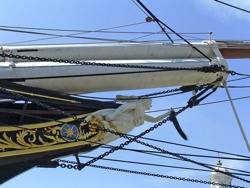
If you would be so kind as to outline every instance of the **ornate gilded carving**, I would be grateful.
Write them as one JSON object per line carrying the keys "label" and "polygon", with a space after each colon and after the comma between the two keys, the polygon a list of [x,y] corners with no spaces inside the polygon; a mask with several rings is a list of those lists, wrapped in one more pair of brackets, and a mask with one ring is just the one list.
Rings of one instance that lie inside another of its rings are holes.
{"label": "ornate gilded carving", "polygon": [[[61,119],[60,121],[56,122],[49,122],[40,124],[26,125],[21,126],[17,127],[0,127],[0,157],[7,156],[30,153],[37,153],[35,152],[54,150],[62,147],[63,144],[64,148],[80,145],[95,145],[88,142],[92,138],[98,135],[97,131],[90,130],[88,124],[82,122],[84,121],[85,115],[80,115],[82,116],[78,116],[78,120],[76,121],[72,118]],[[74,138],[74,135],[71,137],[75,130],[77,133],[75,139],[70,139],[68,138]],[[62,134],[63,127],[66,132],[64,136]],[[74,127],[74,130],[71,130],[71,127]]]}
{"label": "ornate gilded carving", "polygon": [[[86,145],[88,148],[112,142],[119,137],[115,135],[107,132],[98,131],[98,127],[102,127],[126,134],[135,128],[141,125],[146,121],[151,122],[156,122],[168,116],[169,112],[157,117],[152,117],[146,114],[145,111],[151,108],[151,99],[145,99],[137,100],[133,96],[124,98],[122,95],[120,97],[124,103],[116,109],[103,109],[90,114],[79,115],[77,118],[74,117],[52,121],[40,124],[24,125],[17,127],[0,127],[0,158],[14,155],[31,154],[47,151],[51,151],[73,147]],[[128,98],[128,101],[124,100]]]}

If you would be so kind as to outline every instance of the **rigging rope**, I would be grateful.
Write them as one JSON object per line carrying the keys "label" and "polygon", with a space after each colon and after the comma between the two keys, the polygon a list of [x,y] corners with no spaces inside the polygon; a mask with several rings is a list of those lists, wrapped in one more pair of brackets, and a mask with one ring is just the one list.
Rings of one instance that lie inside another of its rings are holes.
{"label": "rigging rope", "polygon": [[[121,133],[108,129],[101,127],[103,128],[98,128],[98,130],[110,133],[120,137],[125,138],[128,140],[117,147],[113,148],[108,151],[107,151],[95,158],[83,164],[78,166],[79,170],[83,169],[86,166],[88,166],[105,157],[115,152],[116,151],[121,149],[133,142],[135,142],[151,148],[176,157],[184,160],[185,161],[190,162],[209,169],[212,170],[219,172],[243,181],[249,183],[250,183],[250,181],[240,177],[233,175],[229,173],[218,170],[199,162],[193,160],[174,153],[168,151],[160,148],[141,141],[139,140],[138,139],[147,134],[166,123],[166,122],[170,120],[170,117],[168,117],[154,125],[148,129],[144,131],[138,135],[134,137],[131,137],[125,134]],[[199,97],[207,91],[207,89],[205,89],[196,96],[192,97],[188,102],[188,105],[181,109],[176,112],[176,115],[180,114],[188,108],[191,108],[197,104],[206,97],[215,91],[210,92],[200,99],[198,101],[198,97]]]}
{"label": "rigging rope", "polygon": [[159,32],[148,34],[141,36],[130,39],[130,40],[135,41],[139,39],[148,37],[153,35],[162,34],[160,32],[162,31]]}
{"label": "rigging rope", "polygon": [[[88,165],[92,164],[94,160],[95,161],[100,159],[100,156],[98,159],[96,158],[90,161],[92,161],[91,163],[89,162],[86,163],[85,166]],[[133,139],[130,139],[137,142],[147,144],[145,145],[150,146],[149,144]],[[155,128],[153,127],[152,127],[148,130],[153,130],[153,129],[157,128],[157,126],[161,126],[160,125],[159,123],[162,123],[160,122],[157,124],[159,125],[155,126]],[[53,107],[49,107],[48,105],[42,104],[43,106],[47,108],[48,107],[53,109]],[[118,149],[116,148],[119,148],[119,145],[118,147],[113,148],[114,151]],[[37,101],[35,102],[40,105],[41,102]],[[179,111],[179,113],[185,110],[183,109]],[[187,159],[184,157],[179,157],[182,159]],[[59,109],[56,109],[62,112],[64,112]],[[150,131],[146,131],[145,133],[149,132]],[[188,159],[190,160],[188,161],[194,161],[192,160]],[[239,178],[243,180],[245,179],[241,178]],[[143,135],[143,133],[139,134],[142,135]],[[211,166],[210,169],[213,169]],[[155,146],[151,146],[153,147],[155,148]],[[64,114],[66,114],[65,111]],[[113,134],[115,133],[113,132],[112,132]],[[235,176],[236,178],[238,177],[236,176]],[[1,89],[3,92],[2,88]],[[109,129],[108,131],[110,131]],[[128,138],[130,138],[129,136]],[[200,164],[199,162],[198,164]],[[177,113],[178,115],[178,112]],[[128,144],[128,141],[127,142]]]}
{"label": "rigging rope", "polygon": [[137,4],[135,0],[132,0],[130,1],[134,3],[136,7],[138,7],[145,16],[148,17],[150,16],[144,9]]}
{"label": "rigging rope", "polygon": [[[217,158],[227,160],[241,160],[246,161],[250,160],[250,158],[249,157],[236,154],[231,154],[230,152],[230,155],[240,156],[243,157],[248,157],[246,158],[241,158],[221,157],[210,156],[200,155],[186,154],[180,153],[182,154],[178,153],[177,154],[185,156],[203,157],[208,158]],[[161,154],[163,153],[161,152],[146,150],[132,149],[127,148],[123,148],[122,150],[129,151],[131,151],[145,154],[153,156],[168,158],[178,160],[182,160],[174,157],[170,157],[161,155],[157,155],[160,153]],[[47,118],[43,118],[43,117],[26,114],[23,113],[11,112],[16,114],[30,117],[38,119],[53,121],[56,121],[55,119]],[[112,148],[116,147],[116,146],[105,144],[99,142],[95,142],[87,140],[83,140],[86,142],[94,144],[98,144],[102,148]],[[244,172],[242,173],[230,173],[233,174],[238,175],[249,176],[250,172],[245,171],[237,169],[229,168],[224,166],[225,169],[241,172]],[[160,142],[168,143],[176,145],[181,145],[182,147],[182,144],[177,144],[160,140],[145,138],[146,137],[142,137],[142,139],[151,140],[155,141]],[[7,125],[9,126],[30,130],[27,128],[23,128],[25,127],[14,125],[16,126],[11,125]],[[183,168],[181,167],[170,166],[162,165],[158,165],[163,167],[165,166],[171,168]],[[192,148],[206,150],[206,149],[195,147],[193,145]],[[209,164],[203,163],[207,165],[216,167],[217,166]],[[196,169],[184,167],[186,168],[185,169],[195,170]],[[217,153],[217,152],[222,153],[226,153],[224,152],[218,151],[214,151]],[[210,170],[206,170],[200,169],[202,171],[208,171]],[[57,122],[61,123],[65,123],[64,122],[57,121]],[[185,146],[187,147],[191,147],[192,146]],[[109,159],[103,159],[106,160],[111,160]],[[153,165],[152,163],[151,166]]]}
{"label": "rigging rope", "polygon": [[[208,105],[221,103],[228,102],[230,101],[227,99],[223,100],[214,101],[210,102],[202,103],[196,106],[204,106]],[[153,113],[165,111],[170,110],[170,108],[164,108],[166,109],[162,109],[149,111],[146,113]],[[250,97],[250,96],[244,96],[242,97],[232,98],[233,101],[241,100],[245,99],[249,99]],[[172,109],[179,109],[183,107],[181,107],[175,107]]]}
{"label": "rigging rope", "polygon": [[242,78],[232,79],[227,81],[229,84],[229,82],[233,82],[247,79],[250,79],[250,76],[247,76]]}
{"label": "rigging rope", "polygon": [[81,169],[86,166],[88,166],[101,159],[107,156],[115,151],[120,149],[121,146],[122,148],[132,142],[135,142],[161,152],[181,159],[185,161],[190,162],[214,171],[219,172],[226,175],[230,176],[248,183],[250,183],[250,181],[246,179],[230,174],[230,173],[219,170],[218,170],[203,163],[187,158],[175,153],[169,151],[165,149],[160,148],[144,142],[138,140],[139,135],[142,135],[144,132],[134,137],[131,137],[125,134],[119,132],[104,128],[100,128],[99,130],[101,131],[108,132],[117,136],[128,139],[127,140],[127,141],[121,144],[117,147],[108,151],[89,161],[85,163],[81,166],[79,166],[79,169]]}
{"label": "rigging rope", "polygon": [[[96,165],[88,165],[91,167],[102,169],[110,170],[120,172],[125,172],[127,173],[141,175],[155,177],[167,179],[171,179],[181,181],[186,181],[194,183],[208,184],[221,186],[233,188],[246,188],[246,187],[234,185],[222,184],[214,182],[197,179],[188,178],[173,176],[158,174],[146,172],[140,171],[131,170],[118,168],[104,166]],[[67,160],[57,160],[57,161],[62,163],[58,165],[62,168],[72,169],[76,169],[77,171],[79,163]]]}
{"label": "rigging rope", "polygon": [[[155,139],[153,138],[141,137],[141,139],[167,144],[168,144],[185,147],[195,149],[207,151],[212,152],[229,155],[240,157],[241,158],[231,157],[223,157],[203,155],[191,154],[181,153],[177,153],[180,155],[189,156],[200,157],[211,158],[215,158],[229,160],[237,160],[248,161],[250,160],[250,156],[246,156],[238,154],[215,150],[203,148],[199,147],[176,143],[163,140]],[[45,120],[50,121],[55,121],[59,123],[65,123],[58,120],[46,117],[42,117],[40,116],[27,114],[23,112],[16,112],[14,111],[10,112],[6,111],[6,113],[13,113],[19,115],[25,116],[37,119]],[[151,153],[163,153],[161,152],[146,150],[135,150],[129,149],[127,150]],[[108,148],[112,147],[116,147],[115,146],[104,144],[103,144],[99,142],[94,142],[92,143],[98,144],[102,146],[108,146]],[[22,128],[24,127],[9,125],[8,126],[18,127]],[[134,137],[134,135],[128,134],[128,136]],[[1,87],[0,90],[6,92],[6,90],[1,90]],[[22,97],[21,99],[27,99]],[[92,142],[90,141],[85,141],[88,142]]]}
{"label": "rigging rope", "polygon": [[[171,119],[169,117],[159,122],[145,131],[136,136],[132,138],[124,134],[111,130],[102,128],[101,131],[104,131],[109,132],[118,136],[123,137],[128,139],[127,141],[121,144],[117,147],[113,148],[112,149],[93,159],[85,163],[84,165],[78,166],[79,170],[86,166],[88,166],[110,154],[116,151],[117,150],[121,149],[127,145],[133,142],[136,142],[152,148],[157,150],[179,158],[184,160],[185,161],[191,162],[215,171],[217,171],[233,177],[249,183],[250,181],[247,180],[231,174],[220,171],[196,161],[187,158],[157,147],[144,142],[137,140],[141,137],[159,127]],[[214,89],[210,92],[204,96],[200,97],[207,92],[209,88],[205,88],[204,90],[189,99],[191,100],[188,101],[188,105],[181,109],[176,112],[176,116],[177,115],[184,111],[188,108],[192,108],[194,106],[198,104],[205,98],[214,92],[217,89]],[[61,110],[42,103],[39,101],[34,100],[36,99],[32,99],[35,103],[49,109],[60,111],[61,111],[62,114],[69,116],[71,116],[72,115]],[[5,88],[1,88],[1,90],[6,92]],[[77,117],[73,116],[74,119],[77,120]]]}
{"label": "rigging rope", "polygon": [[[186,153],[177,153],[177,154],[185,156],[189,156],[207,158],[215,158],[227,160],[249,161],[250,160],[250,156],[246,156],[237,154],[230,153],[221,151],[208,149],[204,148],[176,143],[170,142],[164,140],[160,140],[152,138],[142,137],[141,139],[158,142],[168,144],[180,146],[189,148],[207,151],[212,152],[229,155],[236,156],[239,158],[233,157],[222,157],[207,155],[188,154]],[[30,117],[35,119],[51,121],[55,121],[58,123],[65,123],[58,120],[46,117],[42,117],[40,116],[27,114],[23,112],[17,112],[13,111],[11,112],[5,111],[5,113],[11,113],[24,116]],[[125,150],[146,153],[159,153],[161,154],[162,152],[153,151],[149,150],[142,150],[136,149],[138,150],[132,149],[128,149],[122,148]],[[104,148],[107,148],[116,147],[111,145],[105,144],[103,144],[99,142],[94,142],[85,140],[83,141],[88,142],[100,145]],[[23,128],[23,127],[16,125],[6,125],[9,126]],[[127,134],[130,136],[134,137],[134,135]],[[25,129],[29,130],[28,128]]]}
{"label": "rigging rope", "polygon": [[63,63],[79,65],[92,66],[114,67],[121,68],[133,68],[146,69],[150,69],[166,71],[178,71],[182,70],[182,71],[186,70],[191,71],[206,72],[204,73],[214,72],[212,73],[219,72],[225,72],[232,75],[232,76],[236,75],[243,76],[250,76],[249,74],[238,73],[238,72],[230,70],[226,70],[224,66],[220,65],[221,66],[214,64],[214,65],[199,67],[188,68],[184,67],[175,67],[155,66],[139,65],[121,64],[99,63],[95,62],[81,61],[69,60],[53,58],[49,58],[30,56],[20,55],[8,53],[4,52],[0,53],[0,57],[5,58],[28,60],[36,61],[40,61],[45,62],[43,61],[54,62]]}
{"label": "rigging rope", "polygon": [[241,122],[238,114],[233,102],[228,88],[227,89],[227,84],[226,82],[223,84],[226,91],[226,93],[230,102],[230,104],[232,108],[234,114],[238,125],[241,133],[246,145],[249,152],[250,152],[250,147],[248,139],[244,130],[243,126]]}
{"label": "rigging rope", "polygon": [[[163,154],[162,152],[147,150],[134,149],[126,148],[121,149],[125,151],[130,151],[144,154],[158,157],[170,159],[183,161],[183,160],[178,158],[165,155],[160,155]],[[106,144],[98,143],[99,142],[85,141],[91,143],[98,144],[104,148],[110,148],[108,149],[115,147],[117,146],[115,146]],[[250,172],[248,171],[232,168],[226,167],[224,166],[222,167],[228,170],[231,170],[245,173],[246,174],[250,174]],[[203,161],[203,164],[213,167],[217,167],[216,165],[205,163]],[[157,153],[161,153],[162,154],[157,154]],[[224,157],[220,158],[223,159],[223,158]]]}
{"label": "rigging rope", "polygon": [[[70,32],[80,32],[84,34],[85,33],[107,33],[111,34],[115,33],[122,34],[156,34],[160,32],[150,31],[118,31],[112,30],[110,29],[115,29],[132,26],[148,23],[146,22],[140,22],[136,23],[130,24],[118,26],[106,28],[94,30],[73,29],[67,29],[49,28],[34,27],[18,26],[14,26],[0,25],[0,28],[8,28],[17,29],[34,30],[51,31]],[[191,34],[196,35],[206,35],[212,33],[210,32],[180,32],[179,34],[187,35]],[[173,34],[172,32],[168,32],[168,34]],[[161,34],[163,34],[162,32]]]}
{"label": "rigging rope", "polygon": [[214,0],[214,1],[227,6],[232,8],[240,10],[245,12],[250,13],[250,11],[236,6],[222,1],[218,0]]}
{"label": "rigging rope", "polygon": [[[248,86],[235,86],[229,85],[231,86],[227,86],[227,88],[237,89],[241,89],[250,88],[249,84]],[[223,86],[223,88],[224,88],[224,87]]]}
{"label": "rigging rope", "polygon": [[[44,118],[37,116],[30,115],[26,114],[26,116],[28,116],[41,119],[52,120],[57,121],[59,121],[54,119],[48,118]],[[159,140],[147,138],[143,138],[143,139],[147,139],[148,140],[161,142],[173,144],[179,145],[180,144],[174,143],[166,142]],[[158,92],[146,95],[142,95],[145,96],[149,96],[161,94],[166,93],[166,91],[162,92]],[[168,92],[179,90],[180,89],[175,89],[173,90],[168,90]],[[23,98],[23,96],[21,99],[27,100],[30,98]],[[224,152],[218,151],[214,151],[217,152],[223,153]],[[157,112],[155,111],[150,111],[153,112]],[[166,110],[168,109],[164,109],[164,111]],[[191,146],[187,146],[185,147],[189,147]],[[241,99],[243,98],[238,98]],[[237,99],[232,99],[235,100]],[[227,101],[229,100],[224,100]],[[221,102],[220,100],[219,102]],[[214,101],[213,103],[215,103]],[[207,102],[206,104],[208,104]],[[209,104],[211,104],[210,102]],[[201,103],[200,105],[202,105]],[[211,151],[210,149],[209,151]],[[227,152],[226,154],[228,154]]]}
{"label": "rigging rope", "polygon": [[174,42],[170,36],[166,31],[165,29],[161,24],[159,19],[148,9],[138,0],[132,0],[139,8],[140,6],[140,9],[145,11],[152,19],[152,20],[156,22],[159,27],[160,27],[162,31],[167,37],[171,43],[175,43]]}
{"label": "rigging rope", "polygon": [[167,36],[168,36],[169,40],[173,43],[173,41],[166,32],[164,27],[165,27],[172,32],[177,36],[187,43],[188,45],[194,49],[204,57],[210,61],[210,62],[212,61],[209,57],[196,47],[187,40],[182,36],[171,28],[166,24],[159,19],[139,0],[136,0],[137,3],[142,7],[143,7],[143,9],[147,11],[150,15],[156,22]]}
{"label": "rigging rope", "polygon": [[242,76],[250,77],[250,74],[239,73],[235,71],[229,71],[227,72],[233,76],[235,75]]}
{"label": "rigging rope", "polygon": [[[159,153],[163,154],[162,152],[150,150],[133,149],[129,148],[123,148],[120,150],[128,151],[137,152],[135,153],[140,153],[152,156],[160,157],[170,159],[179,160],[183,161],[183,160],[178,158],[164,155],[156,154]],[[97,144],[101,146],[103,148],[109,149],[111,148],[118,147],[113,145],[107,144],[105,144],[97,142],[86,140],[84,141],[89,143],[96,144]],[[243,172],[245,174],[250,174],[250,172],[249,171],[241,170],[233,168],[228,168],[230,167],[223,166],[223,168],[230,170],[241,172]],[[203,163],[203,164],[214,167],[218,167],[216,165],[205,163]],[[220,159],[225,159],[222,157],[220,157]],[[238,156],[237,153],[236,156]]]}
{"label": "rigging rope", "polygon": [[[158,167],[169,168],[179,169],[188,170],[198,171],[207,172],[212,172],[212,171],[199,168],[194,168],[179,166],[168,165],[152,163],[135,161],[126,160],[116,159],[108,158],[104,158],[100,160],[115,162],[121,163],[132,164],[148,166]],[[83,155],[79,155],[80,158],[92,159],[95,158],[95,157]],[[250,174],[242,173],[232,173],[230,174],[237,175],[246,176],[250,176]]]}
{"label": "rigging rope", "polygon": [[[123,25],[112,27],[105,28],[96,30],[88,30],[84,31],[80,30],[64,30],[64,31],[68,31],[77,32],[77,33],[68,34],[67,36],[75,36],[88,33],[101,32],[108,32],[108,30],[122,28],[134,26],[144,24],[148,22],[137,22],[139,23],[135,23]],[[55,37],[42,38],[30,40],[16,42],[12,43],[7,43],[3,45],[17,44],[20,43],[24,43],[38,41],[46,40],[50,39],[61,38],[60,36],[53,36]],[[4,26],[0,26],[1,27],[6,28],[23,29],[44,30],[61,31],[63,31],[62,29],[53,29],[39,28],[21,27],[16,27]],[[115,32],[114,30],[113,32]]]}
{"label": "rigging rope", "polygon": [[40,32],[31,31],[27,31],[15,29],[0,28],[1,31],[6,31],[10,32],[23,33],[37,35],[51,36],[59,38],[65,37],[67,38],[82,39],[95,40],[99,41],[116,42],[132,42],[134,41],[127,40],[117,39],[105,38],[91,37],[75,36],[75,34],[71,35],[66,35],[56,34]]}
{"label": "rigging rope", "polygon": [[[194,90],[199,90],[205,86],[209,85],[207,84],[203,84],[205,85],[197,86],[183,86],[183,87],[166,90],[161,91],[142,95],[138,96],[135,96],[131,99],[127,98],[123,99],[119,99],[119,101],[126,100],[146,99],[153,99],[158,98],[171,96],[181,94],[188,92],[190,92]],[[80,95],[72,94],[70,96],[82,97],[85,98],[95,99],[108,100],[115,101],[118,99],[116,98],[98,97],[89,96],[78,94]],[[174,93],[174,92],[178,92],[179,93]]]}

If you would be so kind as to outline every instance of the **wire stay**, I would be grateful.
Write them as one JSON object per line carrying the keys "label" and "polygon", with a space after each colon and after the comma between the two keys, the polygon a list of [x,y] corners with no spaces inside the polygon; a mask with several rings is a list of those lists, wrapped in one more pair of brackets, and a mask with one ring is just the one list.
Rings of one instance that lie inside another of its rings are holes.
{"label": "wire stay", "polygon": [[223,84],[225,88],[226,93],[230,102],[230,104],[232,108],[234,114],[239,127],[244,140],[248,150],[250,153],[250,147],[247,136],[246,135],[242,124],[239,117],[236,109],[233,102],[228,88],[226,82],[223,83],[225,84]]}
{"label": "wire stay", "polygon": [[[165,27],[172,32],[177,36],[184,41],[191,47],[199,53],[205,58],[209,60],[210,62],[212,61],[211,58],[210,58],[204,53],[192,44],[186,39],[178,33],[173,29],[166,24],[155,16],[140,0],[136,0],[137,3],[150,14],[150,15],[156,22],[160,27],[164,33],[166,33],[165,28],[163,27]],[[170,40],[173,44],[173,41],[170,37]],[[168,35],[167,35],[168,37],[170,36]]]}
{"label": "wire stay", "polygon": [[239,7],[225,2],[218,0],[214,0],[214,1],[227,6],[229,7],[243,11],[247,13],[250,13],[250,11]]}

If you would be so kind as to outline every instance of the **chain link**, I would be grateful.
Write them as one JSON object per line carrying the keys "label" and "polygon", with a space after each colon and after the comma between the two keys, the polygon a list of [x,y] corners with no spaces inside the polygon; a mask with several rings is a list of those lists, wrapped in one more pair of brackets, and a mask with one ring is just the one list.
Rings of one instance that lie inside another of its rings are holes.
{"label": "chain link", "polygon": [[[138,135],[132,139],[130,139],[123,143],[119,146],[112,148],[111,150],[104,153],[98,157],[91,160],[84,165],[80,167],[82,168],[95,162],[116,151],[117,150],[124,148],[124,147],[132,142],[136,141],[138,138],[142,137],[160,126],[161,126],[171,119],[169,117],[159,122],[145,131]],[[50,106],[41,102],[38,100],[29,98],[19,94],[0,87],[0,90],[4,92],[6,92],[13,95],[25,100],[29,100],[34,103],[38,105],[53,111],[57,111],[63,114],[63,115],[72,116],[71,114],[67,113],[60,109],[53,107]],[[190,104],[176,112],[176,115],[180,114],[182,112],[188,108],[189,108]],[[78,120],[77,117],[73,116],[74,120]],[[118,134],[118,137],[119,135],[121,137],[125,135]],[[104,130],[109,132],[112,130]],[[116,133],[114,132],[110,132],[114,134]]]}
{"label": "chain link", "polygon": [[[23,100],[27,101],[27,100],[32,102],[33,103],[46,109],[60,113],[63,115],[70,117],[71,117],[75,120],[78,120],[76,116],[70,113],[64,111],[58,108],[56,108],[50,105],[48,105],[30,97],[27,97],[16,92],[5,88],[0,86],[0,91],[10,94],[14,96]],[[158,92],[146,94],[147,95],[142,95],[132,99],[131,100],[147,98],[148,97],[157,95],[168,94],[179,91],[181,91],[181,89],[179,88],[173,88],[175,89],[171,89]],[[199,86],[202,87],[204,86]],[[125,99],[128,100],[130,99]]]}
{"label": "chain link", "polygon": [[[211,170],[217,171],[243,181],[250,183],[250,181],[240,177],[221,171],[216,170],[216,169],[199,162],[190,159],[174,153],[168,151],[138,140],[140,138],[147,134],[166,123],[166,122],[170,120],[170,116],[157,123],[148,129],[144,131],[138,135],[133,137],[132,138],[125,134],[121,133],[102,127],[98,128],[101,131],[109,132],[110,133],[123,138],[127,139],[128,140],[118,146],[114,147],[108,151],[104,152],[104,153],[90,160],[84,164],[80,164],[82,165],[78,168],[81,169],[92,164],[101,159],[115,152],[116,151],[121,149],[133,142],[136,142],[143,145],[168,154],[189,162],[202,166]],[[205,93],[210,88],[205,88],[205,89],[195,96],[191,97],[187,105],[176,112],[176,116],[181,113],[185,111],[187,109],[197,105],[204,99],[208,96],[215,91],[214,89],[203,97],[200,96]],[[197,98],[201,97],[201,99]]]}
{"label": "chain link", "polygon": [[[91,166],[96,167],[98,166],[92,164],[97,161],[114,152],[117,150],[124,148],[124,147],[132,142],[136,142],[160,151],[165,152],[169,154],[174,154],[151,145],[138,140],[137,139],[144,136],[145,135],[162,125],[169,121],[169,117],[159,122],[142,133],[138,135],[133,138],[131,138],[125,134],[119,133],[109,129],[100,128],[100,131],[103,131],[111,133],[124,138],[128,139],[127,141],[123,143],[119,146],[113,148],[109,151],[104,153],[96,158],[93,159],[84,164],[79,165],[65,164],[71,162],[69,161],[64,161],[65,163],[59,164],[61,168],[76,169],[80,170],[84,167],[87,166]],[[4,88],[0,87],[1,92],[6,92],[10,94],[14,95],[25,100],[29,100],[34,103],[38,105],[53,111],[57,111],[63,114],[68,116],[72,116],[72,115],[61,110],[43,103],[38,100],[29,98],[14,92],[8,90]],[[161,175],[159,174],[154,174],[143,172],[138,172],[135,174],[147,175],[159,177],[163,177],[173,179],[179,180],[188,181],[199,183],[200,183],[204,182],[202,180],[198,180],[178,177]],[[181,113],[190,107],[187,104],[187,106],[183,108],[176,112],[176,116],[177,115]],[[119,171],[124,171],[123,169],[119,169],[113,168],[111,169]],[[136,172],[136,171],[125,170],[125,173],[126,172],[131,172],[129,173]],[[212,183],[214,182],[207,182],[207,184],[211,184],[216,185]],[[186,158],[185,158],[181,156],[183,160],[187,160]],[[172,92],[176,89],[173,89],[168,92]],[[73,118],[77,120],[77,117],[73,116]],[[180,156],[176,154],[175,157],[180,157]],[[105,168],[110,169],[110,166]],[[58,161],[62,162],[62,159]],[[188,159],[188,161],[193,161],[191,160]],[[102,167],[97,167],[99,168],[104,168]],[[240,186],[235,186],[238,187]]]}
{"label": "chain link", "polygon": [[[132,138],[129,137],[127,138],[127,136],[116,132],[112,130],[103,128],[99,128],[99,130],[104,131],[111,132],[109,133],[115,134],[118,136],[123,137],[129,139],[126,141],[118,146],[112,148],[108,151],[105,152],[97,157],[92,159],[85,163],[86,164],[81,165],[80,169],[90,165],[101,159],[102,159],[107,156],[115,152],[116,151],[121,149],[133,142],[138,142],[138,139],[142,137],[156,129],[164,124],[171,119],[168,117],[157,123],[148,129],[144,131],[138,135]],[[189,105],[188,105],[184,107],[183,108],[176,112],[176,116],[177,115],[184,111],[188,108],[189,108]]]}
{"label": "chain link", "polygon": [[152,93],[139,96],[138,95],[138,99],[145,98],[157,95],[161,95],[168,94],[179,91],[181,91],[181,89],[179,88],[173,88],[175,89],[163,90],[165,91],[156,92]]}
{"label": "chain link", "polygon": [[250,75],[250,74],[247,74],[239,73],[235,71],[229,71],[231,70],[227,71],[227,73],[233,76],[237,75],[240,76],[245,76],[249,77]]}
{"label": "chain link", "polygon": [[[122,138],[128,139],[128,141],[132,141],[140,144],[153,149],[161,152],[178,158],[185,161],[190,162],[209,169],[226,175],[230,176],[248,183],[250,183],[250,181],[246,179],[239,177],[230,173],[219,170],[218,170],[203,163],[198,162],[188,158],[182,156],[182,155],[168,151],[168,150],[157,147],[139,140],[133,140],[136,136],[132,138],[129,135],[121,133],[118,132],[110,129],[104,128],[99,128],[99,130],[113,134]],[[181,113],[180,111],[184,111],[183,110],[182,108],[181,110],[177,112],[177,113]],[[86,163],[85,163],[85,164],[89,165]]]}
{"label": "chain link", "polygon": [[3,51],[0,55],[0,56],[4,58],[19,59],[33,61],[45,61],[63,63],[79,65],[92,66],[110,67],[123,68],[129,68],[148,69],[153,69],[169,71],[185,71],[183,70],[191,71],[195,71],[208,73],[225,72],[226,72],[226,70],[224,66],[220,66],[215,64],[210,66],[198,67],[189,68],[181,67],[171,67],[157,66],[137,65],[124,64],[110,63],[101,63],[84,61],[72,60],[67,60],[56,58],[46,58],[42,57],[28,56],[15,54],[7,53]]}
{"label": "chain link", "polygon": [[[197,179],[189,178],[174,176],[165,175],[153,173],[146,172],[140,171],[131,170],[118,168],[104,166],[96,165],[88,165],[91,167],[108,170],[120,172],[123,172],[131,174],[143,175],[152,177],[156,177],[160,178],[176,180],[181,181],[185,181],[194,183],[207,184],[221,186],[232,188],[246,188],[246,187],[234,185],[222,184],[210,181],[208,181]],[[58,164],[59,162],[59,167],[66,169],[70,169],[79,170],[78,165],[80,165],[76,162],[71,161],[67,160],[57,160]]]}
{"label": "chain link", "polygon": [[[118,150],[124,148],[124,147],[132,142],[137,142],[142,144],[143,142],[137,140],[160,126],[161,126],[171,119],[169,117],[159,122],[145,131],[138,135],[133,138],[127,137],[127,136],[120,133],[115,132],[111,130],[105,129],[105,131],[115,134],[118,136],[123,137],[128,139],[127,141],[123,143],[119,146],[115,147],[99,156],[98,157],[91,160],[84,164],[81,164],[81,166],[77,165],[72,165],[60,164],[61,169],[62,168],[75,169],[81,170],[83,167],[87,166],[91,166],[91,164]],[[6,92],[26,100],[29,100],[34,103],[38,105],[53,111],[57,111],[63,114],[63,115],[72,116],[72,115],[54,107],[52,107],[39,101],[40,100],[32,99],[26,97],[14,92],[8,90],[4,88],[0,87],[0,90],[4,92]],[[175,113],[177,115],[186,110],[186,109],[190,107],[187,105],[188,106],[184,107]],[[163,93],[167,93],[176,91],[176,89],[172,89],[172,90],[160,92]],[[145,143],[143,144],[146,146],[150,146],[149,144]],[[77,117],[73,116],[74,119],[77,120]],[[153,146],[154,149],[157,149],[157,147]],[[155,95],[158,93],[154,93],[151,95]],[[104,130],[103,128],[102,131]],[[163,175],[158,175],[161,176]]]}

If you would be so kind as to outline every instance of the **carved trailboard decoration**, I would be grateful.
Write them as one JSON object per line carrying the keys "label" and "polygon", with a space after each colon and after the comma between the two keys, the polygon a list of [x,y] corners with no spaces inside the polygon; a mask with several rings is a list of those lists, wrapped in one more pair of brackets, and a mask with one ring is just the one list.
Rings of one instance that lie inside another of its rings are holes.
{"label": "carved trailboard decoration", "polygon": [[82,146],[88,146],[85,148],[94,148],[99,145],[110,143],[119,137],[108,132],[98,131],[100,126],[101,127],[126,134],[138,126],[143,125],[145,121],[154,123],[161,120],[169,115],[169,112],[168,112],[157,117],[153,117],[145,114],[145,111],[150,109],[151,105],[151,99],[145,99],[135,100],[132,95],[127,101],[123,99],[123,104],[116,108],[103,109],[92,113],[75,116],[68,118],[55,120],[44,123],[40,123],[16,126],[0,126],[0,159],[3,157],[24,155],[29,154],[38,154],[42,152],[47,152]]}
{"label": "carved trailboard decoration", "polygon": [[0,126],[0,158],[3,157],[27,154],[32,154],[42,152],[44,152],[66,148],[87,145],[94,146],[98,145],[90,141],[95,140],[94,137],[98,137],[98,133],[93,130],[93,128],[90,132],[89,126],[85,123],[83,123],[86,114],[80,115],[73,118],[67,118],[49,122],[43,123],[25,125],[21,125],[17,127],[11,126]]}

